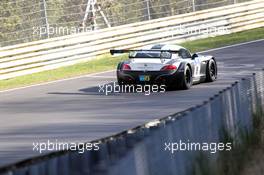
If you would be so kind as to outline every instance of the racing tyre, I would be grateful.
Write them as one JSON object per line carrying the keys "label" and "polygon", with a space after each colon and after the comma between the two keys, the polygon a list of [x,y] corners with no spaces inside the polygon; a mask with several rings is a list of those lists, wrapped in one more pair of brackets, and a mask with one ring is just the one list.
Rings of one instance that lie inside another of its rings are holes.
{"label": "racing tyre", "polygon": [[189,89],[192,85],[192,74],[191,70],[189,66],[186,66],[184,73],[182,84],[181,89],[185,90]]}
{"label": "racing tyre", "polygon": [[122,85],[123,83],[118,77],[117,79],[118,85]]}
{"label": "racing tyre", "polygon": [[207,65],[206,72],[206,81],[208,82],[212,82],[216,80],[217,78],[217,66],[215,60],[211,59],[211,61],[210,59]]}

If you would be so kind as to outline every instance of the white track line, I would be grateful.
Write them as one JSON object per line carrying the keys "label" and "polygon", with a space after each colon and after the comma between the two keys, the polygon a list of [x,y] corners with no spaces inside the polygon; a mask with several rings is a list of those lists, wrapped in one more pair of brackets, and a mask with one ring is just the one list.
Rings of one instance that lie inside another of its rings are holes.
{"label": "white track line", "polygon": [[221,50],[223,49],[235,47],[248,44],[257,42],[264,41],[264,39],[258,39],[260,40],[256,40],[242,43],[235,44],[221,47],[207,50],[199,52],[197,53],[204,53],[212,51]]}
{"label": "white track line", "polygon": [[117,77],[113,76],[100,76],[92,75],[88,75],[84,77],[91,78],[105,78],[108,79],[106,78],[112,79]]}
{"label": "white track line", "polygon": [[[38,84],[27,86],[11,89],[0,91],[0,93],[9,92],[17,90],[20,90],[33,87],[39,86],[52,84],[65,81],[77,79],[88,77],[94,77],[102,78],[107,77],[105,78],[109,78],[111,77],[103,76],[96,76],[105,73],[107,73],[115,71],[116,70],[111,70],[109,71],[99,72],[97,73],[84,75],[77,77],[70,78],[58,80]],[[220,50],[228,48],[235,47],[248,44],[257,42],[264,41],[264,39],[258,39],[260,40],[256,40],[242,43],[236,44],[231,45],[217,48],[211,49],[205,51],[197,52],[200,53],[204,53],[212,51]],[[113,78],[112,76],[111,78]]]}
{"label": "white track line", "polygon": [[[105,73],[113,72],[115,70],[111,70],[109,71],[99,72],[97,73],[89,74],[76,77],[69,78],[58,80],[48,82],[44,83],[36,84],[22,87],[10,89],[6,90],[0,91],[0,93],[9,92],[17,90],[20,90],[33,87],[47,85],[56,83],[70,80],[78,79],[87,77],[91,77],[91,78],[96,76],[97,75]],[[105,76],[101,76],[101,78],[103,77]]]}

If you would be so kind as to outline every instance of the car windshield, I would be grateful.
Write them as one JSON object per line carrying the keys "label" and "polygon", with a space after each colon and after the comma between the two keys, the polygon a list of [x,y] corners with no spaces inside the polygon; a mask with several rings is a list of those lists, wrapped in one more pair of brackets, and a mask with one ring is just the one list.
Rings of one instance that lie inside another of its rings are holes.
{"label": "car windshield", "polygon": [[153,51],[133,51],[135,52],[130,52],[129,54],[129,58],[155,58],[170,59],[171,57],[171,53],[169,52]]}

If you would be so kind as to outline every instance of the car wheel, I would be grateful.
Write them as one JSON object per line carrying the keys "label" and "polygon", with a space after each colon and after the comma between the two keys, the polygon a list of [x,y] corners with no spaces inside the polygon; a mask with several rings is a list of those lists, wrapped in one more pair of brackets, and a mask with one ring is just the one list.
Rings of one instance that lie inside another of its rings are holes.
{"label": "car wheel", "polygon": [[216,62],[212,59],[210,60],[209,61],[207,65],[206,74],[206,81],[208,82],[212,82],[216,80],[217,78],[217,69]]}
{"label": "car wheel", "polygon": [[[116,74],[118,85],[120,85],[120,86],[124,84],[123,80],[120,78],[119,73],[119,69],[118,71],[117,69]],[[118,68],[120,65],[119,63]]]}
{"label": "car wheel", "polygon": [[192,74],[191,70],[189,66],[186,66],[184,73],[184,75],[182,83],[181,89],[185,89],[183,90],[189,89],[192,85]]}

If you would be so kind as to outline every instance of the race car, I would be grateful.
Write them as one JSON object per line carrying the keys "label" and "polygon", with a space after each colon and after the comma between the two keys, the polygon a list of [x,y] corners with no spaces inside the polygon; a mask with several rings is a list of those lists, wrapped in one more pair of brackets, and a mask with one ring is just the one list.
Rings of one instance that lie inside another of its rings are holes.
{"label": "race car", "polygon": [[165,85],[169,89],[188,89],[194,84],[205,82],[214,82],[217,78],[217,66],[216,59],[212,56],[204,56],[196,53],[192,54],[185,48],[181,46],[177,45],[165,44],[158,44],[154,45],[148,46],[138,50],[110,50],[111,55],[118,54],[128,53],[129,59],[124,61],[120,62],[117,67],[117,80],[120,85],[129,84],[140,84],[144,85],[148,84]]}

